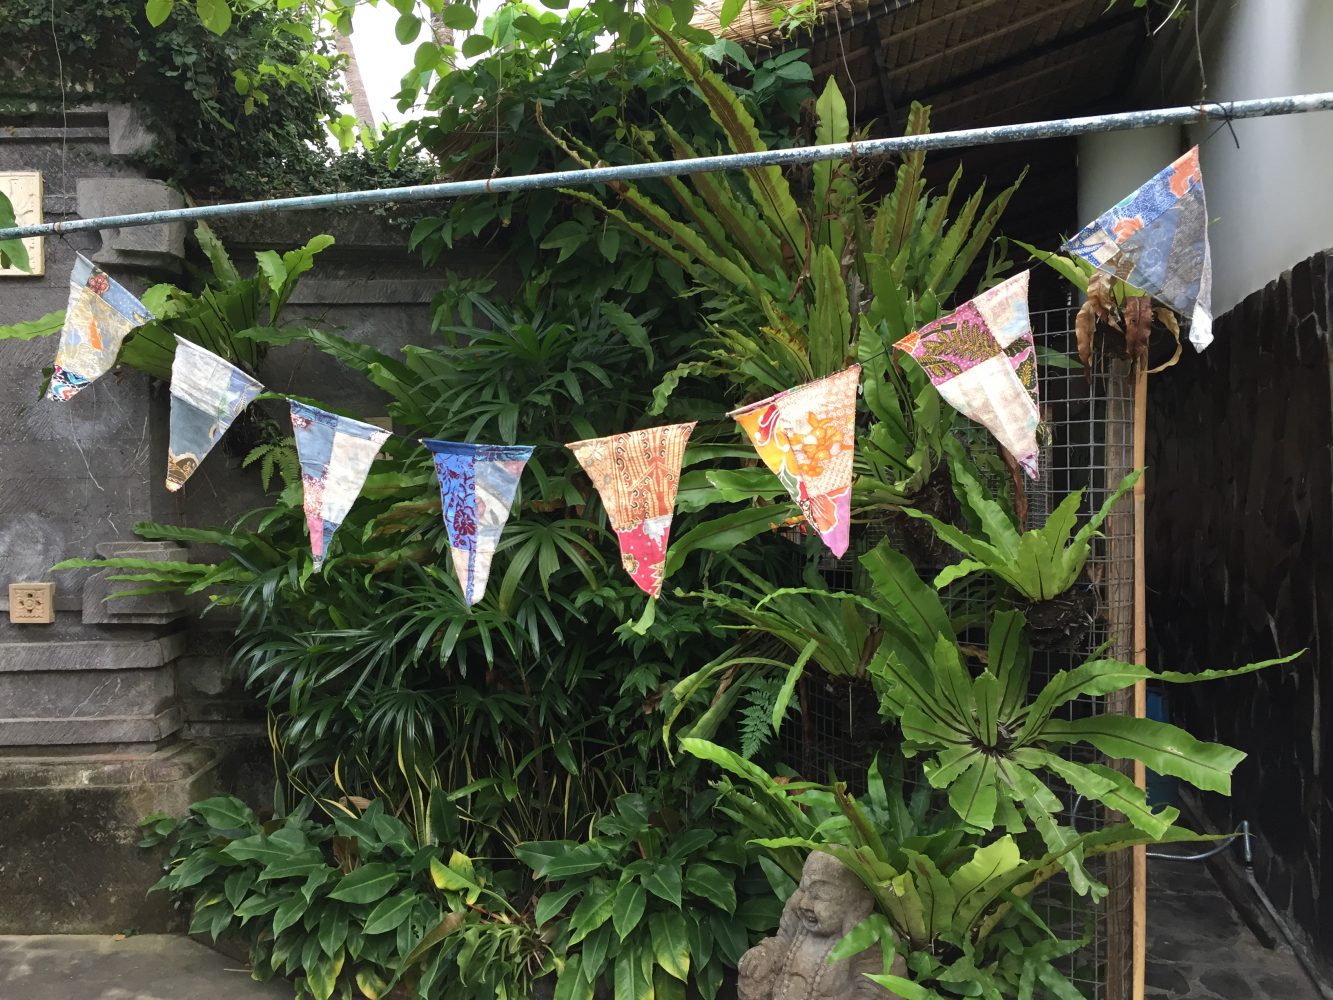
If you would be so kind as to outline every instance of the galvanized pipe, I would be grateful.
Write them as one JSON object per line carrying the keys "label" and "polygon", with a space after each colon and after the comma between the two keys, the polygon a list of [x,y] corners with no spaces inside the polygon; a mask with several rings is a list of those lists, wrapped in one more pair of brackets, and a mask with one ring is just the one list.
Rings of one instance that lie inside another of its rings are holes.
{"label": "galvanized pipe", "polygon": [[1277,116],[1333,110],[1333,91],[1313,94],[1091,116],[851,142],[493,178],[221,204],[21,226],[0,230],[0,240],[6,239],[264,213],[333,208],[389,202],[411,202],[646,179],[767,166],[780,166],[859,157],[880,157],[917,151],[932,151],[1153,127]]}

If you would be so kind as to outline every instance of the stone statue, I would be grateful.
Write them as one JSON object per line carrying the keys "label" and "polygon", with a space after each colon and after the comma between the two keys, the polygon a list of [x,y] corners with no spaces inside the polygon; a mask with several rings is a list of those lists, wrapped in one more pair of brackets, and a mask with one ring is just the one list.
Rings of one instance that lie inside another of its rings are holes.
{"label": "stone statue", "polygon": [[[777,934],[747,951],[739,964],[738,1000],[901,1000],[897,996],[863,976],[884,972],[880,948],[875,946],[849,958],[830,964],[826,958],[841,939],[873,911],[873,897],[856,876],[831,854],[813,851],[804,864],[800,884],[784,907]],[[905,962],[900,955],[894,959],[892,974],[905,975]]]}

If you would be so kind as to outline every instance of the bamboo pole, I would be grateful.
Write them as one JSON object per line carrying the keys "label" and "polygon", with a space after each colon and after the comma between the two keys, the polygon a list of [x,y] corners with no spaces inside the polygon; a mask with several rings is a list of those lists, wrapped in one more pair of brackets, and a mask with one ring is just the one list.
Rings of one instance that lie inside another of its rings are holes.
{"label": "bamboo pole", "polygon": [[[1147,666],[1147,644],[1145,542],[1146,472],[1137,481],[1133,489],[1134,577],[1134,664]],[[1140,845],[1133,849],[1133,1000],[1144,1000],[1146,963],[1147,905],[1147,867],[1146,846]],[[1134,468],[1144,469],[1146,464],[1147,404],[1148,395],[1147,360],[1144,356],[1136,366],[1134,385],[1134,424],[1133,428]],[[1141,679],[1134,686],[1133,715],[1139,719],[1146,717],[1147,700],[1146,681]],[[1145,766],[1141,760],[1134,763],[1134,780],[1139,789],[1146,789]]]}
{"label": "bamboo pole", "polygon": [[[1109,1000],[1139,1000],[1142,978],[1138,973],[1135,910],[1137,900],[1133,853],[1123,850],[1106,858],[1106,880],[1110,891],[1105,901],[1106,911],[1105,997]],[[1106,523],[1107,545],[1104,581],[1110,654],[1117,659],[1132,660],[1135,650],[1135,517],[1131,506],[1122,503],[1114,507]],[[1108,492],[1134,468],[1137,397],[1131,398],[1135,381],[1125,360],[1108,360],[1106,371],[1098,377],[1105,380],[1107,397],[1104,467],[1105,485]],[[1128,690],[1107,695],[1105,710],[1108,714],[1130,715],[1135,711],[1133,691]],[[1123,761],[1111,764],[1134,777]],[[1112,822],[1122,817],[1110,816]]]}

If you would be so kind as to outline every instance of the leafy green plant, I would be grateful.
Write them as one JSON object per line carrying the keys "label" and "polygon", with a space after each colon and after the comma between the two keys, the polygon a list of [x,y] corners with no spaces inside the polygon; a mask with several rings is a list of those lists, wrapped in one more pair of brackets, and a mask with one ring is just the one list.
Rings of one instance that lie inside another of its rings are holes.
{"label": "leafy green plant", "polygon": [[[240,4],[233,27],[221,38],[195,15],[173,17],[155,26],[145,12],[144,0],[108,0],[98,4],[65,4],[54,18],[46,0],[16,0],[6,5],[0,40],[8,65],[6,96],[12,105],[59,106],[63,90],[93,103],[123,103],[135,107],[154,143],[134,159],[151,174],[200,196],[229,194],[245,197],[326,189],[329,165],[336,160],[326,144],[324,124],[343,98],[341,62],[313,4]],[[229,15],[232,5],[222,0],[199,0],[198,9]]]}
{"label": "leafy green plant", "polygon": [[[0,268],[16,268],[22,271],[29,271],[29,261],[27,251],[21,239],[7,239],[0,242]],[[17,225],[14,211],[11,201],[5,193],[0,190],[0,228],[11,228]]]}
{"label": "leafy green plant", "polygon": [[750,944],[750,935],[774,928],[778,914],[772,898],[739,899],[737,887],[749,862],[743,845],[706,827],[708,796],[702,796],[684,811],[654,807],[641,794],[626,794],[617,799],[612,810],[597,822],[596,835],[583,842],[537,842],[520,845],[515,853],[551,886],[536,904],[537,924],[555,932],[554,947],[565,955],[558,982],[558,995],[591,1000],[600,983],[618,995],[684,999],[688,983],[709,1000],[718,994],[726,967],[734,967]]}
{"label": "leafy green plant", "polygon": [[[177,336],[189,340],[255,374],[265,349],[261,336],[278,337],[275,324],[303,274],[313,266],[315,256],[335,241],[330,235],[314,236],[305,246],[281,254],[270,250],[256,253],[257,270],[254,277],[244,279],[209,226],[200,221],[194,233],[211,266],[203,286],[196,294],[167,283],[151,286],[141,298],[156,318],[132,331],[123,344],[117,363],[160,379],[169,381]],[[30,339],[59,333],[64,321],[64,310],[58,310],[38,320],[0,328],[0,339]]]}
{"label": "leafy green plant", "polygon": [[[825,785],[773,778],[761,768],[716,744],[684,737],[681,750],[723,768],[718,811],[730,817],[767,854],[768,870],[794,888],[806,853],[817,849],[832,854],[857,875],[873,895],[877,910],[849,933],[833,954],[839,958],[878,944],[883,950],[885,973],[871,978],[909,1000],[940,1000],[960,996],[1030,999],[1037,983],[1058,998],[1080,998],[1080,994],[1054,963],[1083,945],[1083,939],[1059,939],[1028,904],[1027,898],[1061,870],[1062,856],[1076,852],[1083,857],[1110,853],[1138,843],[1207,839],[1172,826],[1155,838],[1129,824],[1113,825],[1093,833],[1076,834],[1061,848],[1025,856],[1018,837],[1009,832],[993,840],[953,824],[931,807],[929,785],[905,794],[901,772],[895,768],[886,775],[872,762],[864,800],[851,796],[842,782]],[[908,977],[890,971],[895,954],[905,957]]]}
{"label": "leafy green plant", "polygon": [[979,831],[1036,829],[1049,850],[1058,856],[1077,892],[1103,893],[1082,867],[1076,832],[1058,822],[1062,804],[1051,783],[1056,782],[1122,816],[1149,837],[1168,836],[1179,812],[1170,806],[1153,809],[1128,775],[1095,761],[1098,753],[1114,760],[1136,761],[1205,790],[1229,794],[1231,772],[1245,755],[1234,748],[1198,740],[1179,728],[1154,720],[1079,710],[1078,699],[1111,694],[1146,680],[1186,684],[1230,677],[1289,662],[1301,653],[1231,669],[1185,673],[1162,671],[1111,659],[1094,659],[1058,674],[1030,696],[1031,656],[1020,611],[999,611],[991,620],[982,669],[971,671],[943,604],[905,558],[883,543],[862,558],[876,588],[886,639],[868,668],[880,694],[882,710],[901,725],[905,753],[925,755],[924,774],[932,787],[947,791],[949,804],[966,825]]}
{"label": "leafy green plant", "polygon": [[778,733],[805,670],[813,665],[831,677],[857,678],[866,676],[865,667],[874,648],[871,626],[861,608],[827,589],[813,567],[809,567],[806,587],[773,589],[763,580],[753,576],[727,585],[725,589],[684,595],[702,599],[704,607],[739,620],[740,624],[722,626],[723,631],[739,633],[742,638],[710,662],[678,681],[670,690],[663,714],[663,737],[669,744],[672,729],[686,708],[711,691],[707,709],[688,726],[689,735],[711,739],[732,712],[739,697],[761,678],[772,678],[777,685],[767,709],[772,735]]}
{"label": "leafy green plant", "polygon": [[409,830],[374,800],[358,811],[345,803],[335,809],[332,825],[317,824],[295,815],[261,824],[249,807],[234,797],[222,796],[195,803],[183,819],[152,815],[143,821],[145,848],[168,842],[167,872],[153,888],[181,895],[192,906],[191,931],[248,944],[253,976],[262,980],[281,973],[292,977],[299,994],[327,1000],[335,994],[380,1000],[396,982],[413,998],[438,997],[441,982],[450,981],[450,996],[527,1000],[533,979],[550,969],[551,953],[533,925],[488,883],[488,874],[459,852],[417,843]]}
{"label": "leafy green plant", "polygon": [[1136,470],[1124,478],[1099,509],[1075,532],[1085,490],[1079,489],[1065,497],[1041,527],[1020,532],[1011,514],[987,494],[962,454],[962,445],[955,440],[945,446],[951,457],[951,470],[955,484],[960,487],[965,506],[977,528],[975,534],[945,523],[929,513],[906,507],[903,512],[928,523],[940,539],[964,555],[964,560],[941,570],[934,580],[938,589],[982,571],[990,574],[1030,601],[1050,601],[1067,591],[1080,578],[1091,551],[1091,542],[1117,502],[1139,479],[1143,470]]}

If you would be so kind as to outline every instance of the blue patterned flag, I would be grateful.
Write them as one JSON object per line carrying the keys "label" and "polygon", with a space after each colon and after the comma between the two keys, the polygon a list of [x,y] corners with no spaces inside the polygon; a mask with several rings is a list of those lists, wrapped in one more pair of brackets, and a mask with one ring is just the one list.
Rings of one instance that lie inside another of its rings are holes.
{"label": "blue patterned flag", "polygon": [[456,573],[469,605],[477,603],[484,595],[494,554],[513,503],[520,477],[533,449],[528,446],[496,446],[423,439],[422,443],[432,452],[441,490],[443,514]]}
{"label": "blue patterned flag", "polygon": [[166,488],[173,492],[180,489],[235,420],[263,389],[262,385],[234,365],[189,341],[176,337],[177,346],[172,368],[169,446]]}
{"label": "blue patterned flag", "polygon": [[113,368],[124,339],[131,330],[156,318],[139,300],[84,256],[78,254],[70,277],[70,293],[47,398],[54,401],[66,401]]}
{"label": "blue patterned flag", "polygon": [[304,504],[316,572],[321,569],[330,541],[358,496],[374,459],[390,432],[376,426],[330,413],[291,399],[291,418],[302,474]]}
{"label": "blue patterned flag", "polygon": [[1207,231],[1207,209],[1197,146],[1164,169],[1065,243],[1064,248],[1105,272],[1152,295],[1182,315],[1192,314],[1189,338],[1198,352],[1212,343],[1211,291],[1212,287],[1211,257]]}

